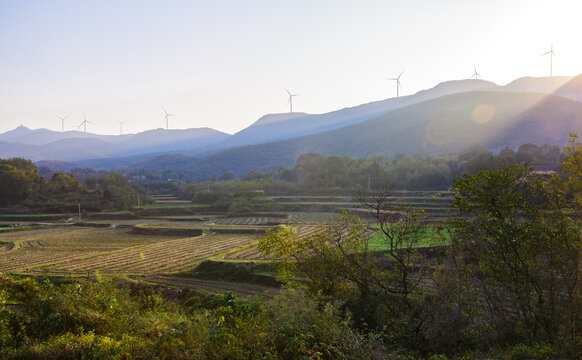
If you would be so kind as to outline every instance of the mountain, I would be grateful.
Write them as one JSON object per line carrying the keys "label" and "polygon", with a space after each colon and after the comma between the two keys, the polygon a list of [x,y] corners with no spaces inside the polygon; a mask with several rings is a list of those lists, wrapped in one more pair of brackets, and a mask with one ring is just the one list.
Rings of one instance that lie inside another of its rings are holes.
{"label": "mountain", "polygon": [[131,156],[145,154],[152,154],[145,157],[138,157],[135,161],[143,161],[161,153],[200,149],[225,140],[231,135],[222,132],[207,128],[176,130],[157,129],[133,135],[126,135],[118,136],[87,134],[86,139],[82,132],[57,132],[45,129],[31,130],[21,126],[16,129],[0,135],[0,139],[5,139],[0,144],[0,158],[5,158],[18,156],[28,158],[35,161],[44,160],[54,160],[77,161],[88,159],[100,159]]}
{"label": "mountain", "polygon": [[92,138],[114,143],[122,142],[132,137],[134,135],[122,135],[118,136],[110,135],[101,135],[90,133],[85,134],[84,132],[78,131],[74,131],[58,132],[47,129],[38,129],[32,130],[22,126],[20,126],[15,129],[2,134],[0,134],[0,140],[12,143],[26,144],[31,145],[45,145],[59,140],[75,138]]}
{"label": "mountain", "polygon": [[362,122],[387,113],[393,110],[442,96],[455,93],[481,90],[496,89],[497,85],[489,81],[468,79],[464,80],[449,81],[438,85],[428,90],[424,90],[412,95],[372,102],[323,114],[310,114],[296,113],[272,114],[265,116],[250,126],[232,136],[222,143],[216,144],[216,148],[226,148],[243,145],[257,144],[286,139],[327,131]]}
{"label": "mountain", "polygon": [[323,132],[363,122],[397,109],[440,97],[453,94],[476,91],[527,92],[551,94],[573,78],[571,77],[525,77],[516,80],[504,86],[499,86],[489,81],[473,79],[446,81],[428,90],[422,90],[413,95],[383,100],[322,114],[307,114],[299,113],[271,114],[263,117],[250,126],[232,136],[222,143],[216,144],[216,148],[224,149],[237,146],[264,143]]}
{"label": "mountain", "polygon": [[564,84],[554,92],[554,94],[567,98],[577,101],[582,102],[582,74],[572,79],[568,82]]}
{"label": "mountain", "polygon": [[[385,127],[393,132],[409,127],[412,133],[418,130],[413,126],[431,111],[433,117],[439,112],[452,111],[465,105],[453,101],[449,96],[487,92],[492,96],[499,94],[494,100],[498,102],[493,107],[497,117],[508,118],[511,109],[521,109],[519,103],[502,104],[502,98],[513,99],[521,93],[529,93],[530,99],[549,93],[578,101],[582,98],[582,77],[573,77],[520,78],[502,87],[484,80],[460,80],[443,82],[430,89],[420,91],[413,95],[372,102],[323,114],[290,113],[265,115],[247,128],[233,135],[227,134],[207,128],[178,130],[157,129],[133,135],[113,136],[89,134],[85,135],[79,131],[57,132],[45,129],[31,130],[22,126],[0,135],[0,157],[23,156],[37,161],[45,159],[53,160],[82,161],[79,165],[108,169],[130,166],[137,163],[143,164],[148,160],[165,153],[191,155],[201,158],[211,158],[221,155],[226,149],[236,149],[241,146],[263,144],[293,139],[303,142],[305,136],[324,134],[345,128],[357,132],[352,126],[388,116],[395,120]],[[433,119],[430,131],[435,133],[448,129],[439,136],[428,135],[427,139],[411,138],[405,141],[419,141],[423,144],[420,148],[407,144],[416,151],[431,151],[434,142],[444,141],[450,134],[461,130],[439,124]],[[432,102],[447,97],[451,103],[444,103],[445,110],[438,107],[424,112],[420,110],[437,104]],[[349,142],[332,144],[326,148],[323,142],[314,147],[329,152],[335,146],[348,146]],[[381,144],[374,153],[392,151]],[[283,154],[283,158],[292,158],[296,152],[290,148],[291,153]],[[458,98],[469,102],[472,95]],[[486,113],[487,108],[482,107],[478,110]],[[402,124],[402,117],[407,117],[408,121]],[[444,148],[443,144],[438,144],[437,148]],[[366,144],[358,149],[367,149]],[[402,147],[401,152],[405,151],[407,147]],[[308,148],[312,145],[303,144]],[[356,150],[350,150],[353,155]]]}
{"label": "mountain", "polygon": [[28,134],[33,131],[22,125],[21,125],[16,128],[7,132],[0,134],[0,141],[7,142],[11,140],[13,138]]}
{"label": "mountain", "polygon": [[220,143],[232,135],[208,128],[194,128],[196,129],[175,130],[157,129],[144,132],[135,135],[127,141],[119,144],[109,155],[112,156],[113,154],[134,155],[146,153],[173,152],[185,150],[194,150],[204,148],[216,143]]}
{"label": "mountain", "polygon": [[562,145],[566,143],[570,131],[582,132],[582,103],[556,96],[532,93],[514,93],[490,91],[463,93],[444,96],[396,110],[362,123],[325,132],[271,143],[233,148],[206,158],[193,158],[189,157],[175,158],[170,162],[157,159],[135,165],[134,168],[154,169],[162,163],[165,169],[187,171],[201,179],[212,176],[217,177],[228,170],[238,177],[251,170],[267,171],[282,166],[292,166],[299,155],[310,152],[326,155],[346,155],[359,158],[380,154],[393,155],[400,153],[421,153],[438,154],[444,152],[458,152],[477,142],[493,152],[508,146],[514,148],[526,143]]}
{"label": "mountain", "polygon": [[499,88],[500,91],[517,92],[530,92],[546,94],[551,94],[556,92],[556,91],[574,78],[570,76],[555,76],[551,77],[525,77],[517,79],[504,86]]}

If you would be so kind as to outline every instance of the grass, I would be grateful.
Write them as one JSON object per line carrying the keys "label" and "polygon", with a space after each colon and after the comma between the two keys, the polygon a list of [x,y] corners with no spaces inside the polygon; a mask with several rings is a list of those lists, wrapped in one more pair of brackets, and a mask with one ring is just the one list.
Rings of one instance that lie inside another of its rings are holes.
{"label": "grass", "polygon": [[[427,225],[422,236],[423,236],[414,247],[429,247],[433,246],[446,245],[450,243],[450,238],[449,234],[445,234],[441,235],[435,226]],[[368,239],[368,249],[371,251],[385,251],[389,250],[388,244],[384,234],[379,230],[379,226],[377,225],[373,227],[378,230],[371,235]]]}

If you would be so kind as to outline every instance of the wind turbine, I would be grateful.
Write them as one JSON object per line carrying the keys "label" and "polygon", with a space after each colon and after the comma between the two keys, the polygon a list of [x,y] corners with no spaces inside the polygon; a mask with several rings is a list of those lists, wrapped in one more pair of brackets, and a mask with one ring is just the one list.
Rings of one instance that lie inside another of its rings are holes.
{"label": "wind turbine", "polygon": [[401,84],[399,80],[403,73],[403,71],[402,70],[398,77],[394,78],[388,78],[388,80],[391,80],[396,81],[397,99],[399,96],[399,89],[401,86]]}
{"label": "wind turbine", "polygon": [[84,137],[86,138],[87,131],[86,127],[87,123],[91,124],[95,124],[86,119],[86,116],[84,112],[83,111],[84,121],[78,126],[80,129],[82,125],[84,128]]}
{"label": "wind turbine", "polygon": [[62,124],[62,128],[61,131],[64,132],[64,123],[65,119],[66,119],[71,115],[68,115],[64,117],[58,116],[57,117],[57,118],[61,119]]}
{"label": "wind turbine", "polygon": [[550,77],[552,77],[552,65],[553,67],[552,61],[555,54],[553,47],[553,41],[551,45],[550,51],[548,51],[540,55],[541,56],[550,55]]}
{"label": "wind turbine", "polygon": [[120,125],[120,135],[123,135],[123,124],[124,124],[128,121],[117,121]]}
{"label": "wind turbine", "polygon": [[294,112],[292,110],[292,101],[293,97],[301,95],[299,94],[291,94],[288,89],[285,88],[285,89],[289,96],[288,101],[288,102],[290,106],[290,113]]}
{"label": "wind turbine", "polygon": [[162,107],[165,114],[164,118],[166,123],[166,130],[170,129],[169,128],[169,117],[171,116],[175,116],[175,114],[172,114],[168,113],[164,107]]}
{"label": "wind turbine", "polygon": [[476,67],[474,64],[474,75],[473,73],[472,78],[478,79],[480,79],[478,78],[482,76],[477,72]]}

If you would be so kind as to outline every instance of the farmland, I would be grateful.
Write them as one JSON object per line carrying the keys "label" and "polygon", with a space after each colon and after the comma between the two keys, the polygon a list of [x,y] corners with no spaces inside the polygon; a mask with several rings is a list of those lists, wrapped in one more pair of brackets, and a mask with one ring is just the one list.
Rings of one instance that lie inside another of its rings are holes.
{"label": "farmland", "polygon": [[[31,222],[29,215],[7,214],[3,216],[2,232],[0,236],[0,272],[17,274],[96,277],[114,275],[122,275],[154,284],[185,288],[199,288],[215,291],[233,290],[242,295],[269,290],[268,286],[257,284],[243,285],[239,282],[228,282],[196,278],[196,267],[206,260],[235,263],[270,261],[256,247],[257,240],[268,229],[280,224],[288,225],[301,236],[308,236],[316,231],[318,227],[333,220],[341,207],[355,214],[362,214],[360,203],[352,197],[300,196],[275,196],[268,199],[272,211],[234,213],[220,212],[202,212],[199,206],[176,200],[170,196],[158,196],[155,204],[132,212],[87,214],[83,223],[73,223],[67,214],[36,215]],[[421,209],[431,216],[440,217],[445,216],[450,198],[434,193],[397,193],[390,201],[390,206],[404,204]],[[370,223],[371,240],[375,250],[382,250],[377,231]]]}

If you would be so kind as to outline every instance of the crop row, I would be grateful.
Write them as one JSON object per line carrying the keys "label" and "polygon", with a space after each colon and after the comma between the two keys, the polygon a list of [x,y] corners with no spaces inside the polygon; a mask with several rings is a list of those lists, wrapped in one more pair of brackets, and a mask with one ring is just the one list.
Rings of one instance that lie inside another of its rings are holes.
{"label": "crop row", "polygon": [[253,216],[249,217],[240,217],[218,218],[213,221],[217,224],[228,225],[263,225],[276,224],[280,223],[285,220],[280,217],[260,216]]}
{"label": "crop row", "polygon": [[335,217],[339,214],[335,213],[331,213],[311,212],[292,212],[294,213],[289,213],[289,217],[286,223],[293,224],[318,224],[327,223],[331,221]]}
{"label": "crop row", "polygon": [[285,224],[320,224],[329,222],[333,217],[338,215],[335,213],[309,212],[289,212],[287,218],[282,217],[266,216],[251,216],[229,217],[212,219],[214,223],[224,225],[262,225]]}
{"label": "crop row", "polygon": [[60,273],[85,273],[97,270],[102,273],[119,273],[152,274],[174,272],[184,270],[207,258],[233,248],[254,242],[257,236],[250,234],[217,234],[172,240],[152,244],[147,246],[131,248],[90,257],[57,263],[49,267],[51,272]]}
{"label": "crop row", "polygon": [[147,245],[178,237],[144,236],[128,234],[126,229],[115,229],[109,228],[105,229],[89,228],[65,227],[11,233],[2,235],[2,241],[8,243],[19,244],[18,248],[7,251],[0,252],[0,271],[8,271],[40,265],[73,260],[139,245]]}

